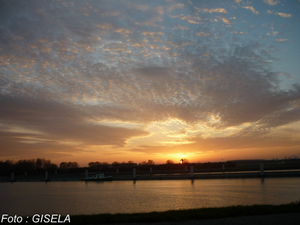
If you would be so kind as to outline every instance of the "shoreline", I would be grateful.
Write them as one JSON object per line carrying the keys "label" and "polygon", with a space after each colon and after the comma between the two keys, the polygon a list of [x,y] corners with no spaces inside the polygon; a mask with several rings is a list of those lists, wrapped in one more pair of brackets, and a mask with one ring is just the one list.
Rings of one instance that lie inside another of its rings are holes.
{"label": "shoreline", "polygon": [[[296,177],[300,177],[300,171],[292,172],[286,172],[282,171],[278,172],[269,172],[265,171],[264,174],[258,173],[249,173],[245,172],[241,173],[203,173],[195,174],[192,176],[189,174],[180,175],[176,174],[177,175],[169,174],[164,174],[156,175],[158,174],[137,175],[136,177],[128,176],[113,176],[111,181],[135,181],[158,180],[189,180],[214,179],[236,179],[259,178],[281,178]],[[7,177],[0,178],[0,183],[13,182],[63,182],[73,181],[96,182],[105,182],[103,181],[84,181],[84,178],[82,176],[74,177],[65,177],[53,176],[55,177],[50,176],[46,181],[43,176],[35,177],[23,177],[25,176],[20,177],[16,176],[13,181]]]}

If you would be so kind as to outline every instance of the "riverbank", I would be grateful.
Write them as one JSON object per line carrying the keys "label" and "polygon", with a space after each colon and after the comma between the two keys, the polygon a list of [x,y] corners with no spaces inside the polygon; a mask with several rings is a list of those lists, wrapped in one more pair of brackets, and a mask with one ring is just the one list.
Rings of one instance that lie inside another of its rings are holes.
{"label": "riverbank", "polygon": [[71,220],[72,224],[110,224],[133,223],[147,223],[170,222],[197,221],[201,221],[205,220],[236,217],[260,215],[271,215],[289,213],[300,213],[300,201],[287,204],[277,205],[264,205],[242,206],[235,206],[215,208],[187,209],[189,210],[174,210],[162,212],[139,213],[125,214],[109,214],[87,215],[77,215],[71,216]]}

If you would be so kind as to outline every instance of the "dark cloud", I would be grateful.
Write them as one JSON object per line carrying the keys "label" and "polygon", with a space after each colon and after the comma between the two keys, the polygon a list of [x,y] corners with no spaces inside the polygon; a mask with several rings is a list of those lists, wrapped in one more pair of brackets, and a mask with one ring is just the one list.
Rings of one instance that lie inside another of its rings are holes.
{"label": "dark cloud", "polygon": [[[1,150],[4,152],[13,147],[17,148],[26,149],[33,145],[32,149],[52,148],[53,152],[59,152],[62,148],[75,150],[77,147],[62,147],[65,142],[72,142],[79,143],[79,147],[83,149],[85,145],[107,145],[124,146],[127,139],[138,136],[143,136],[149,133],[138,129],[130,129],[118,127],[112,127],[101,125],[87,121],[87,119],[97,118],[83,111],[86,109],[76,109],[76,107],[45,100],[41,99],[33,99],[16,97],[0,96],[1,107],[0,114],[2,127],[1,136],[5,144],[1,145]],[[25,133],[20,133],[20,129],[25,129]],[[58,148],[60,141],[62,146]],[[22,144],[19,142],[25,142]]]}
{"label": "dark cloud", "polygon": [[0,133],[1,134],[0,141],[1,141],[0,156],[4,158],[9,158],[14,157],[18,158],[29,157],[35,158],[36,157],[45,157],[50,154],[55,154],[61,157],[70,156],[77,153],[83,152],[84,150],[77,147],[60,144],[55,141],[44,139],[45,137],[44,135],[28,134],[13,132],[2,130]]}
{"label": "dark cloud", "polygon": [[152,66],[154,67],[147,67],[136,69],[137,74],[147,77],[151,79],[158,79],[162,77],[167,77],[169,73],[169,72],[168,68],[160,67]]}

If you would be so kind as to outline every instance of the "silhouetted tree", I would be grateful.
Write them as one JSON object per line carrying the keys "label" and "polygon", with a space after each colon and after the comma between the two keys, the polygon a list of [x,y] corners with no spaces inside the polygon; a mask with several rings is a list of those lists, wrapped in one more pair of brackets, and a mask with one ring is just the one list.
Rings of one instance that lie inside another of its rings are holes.
{"label": "silhouetted tree", "polygon": [[148,160],[147,164],[150,165],[155,165],[154,161],[152,160]]}
{"label": "silhouetted tree", "polygon": [[36,169],[41,169],[43,167],[43,163],[44,159],[38,158],[36,160]]}
{"label": "silhouetted tree", "polygon": [[92,162],[88,163],[89,168],[94,169],[100,169],[103,164],[103,163],[96,161],[97,162]]}
{"label": "silhouetted tree", "polygon": [[166,164],[174,164],[174,161],[172,160],[168,160],[167,159]]}
{"label": "silhouetted tree", "polygon": [[53,170],[57,170],[58,166],[55,164],[51,163],[47,169]]}
{"label": "silhouetted tree", "polygon": [[95,167],[101,165],[102,165],[102,163],[97,161],[98,162],[92,162],[88,163],[88,166],[91,167]]}
{"label": "silhouetted tree", "polygon": [[145,161],[143,161],[139,164],[143,165],[147,165],[147,162]]}
{"label": "silhouetted tree", "polygon": [[18,162],[14,165],[15,169],[15,170],[20,171],[30,171],[35,169],[35,160],[33,159],[29,160],[22,160],[16,161]]}
{"label": "silhouetted tree", "polygon": [[183,158],[183,159],[180,160],[181,165],[182,164],[189,163],[188,159]]}
{"label": "silhouetted tree", "polygon": [[78,168],[79,166],[80,165],[76,162],[68,162],[67,167],[70,168]]}
{"label": "silhouetted tree", "polygon": [[0,161],[0,172],[1,174],[5,174],[11,172],[12,169],[14,165],[14,161],[10,160],[5,160],[7,161]]}
{"label": "silhouetted tree", "polygon": [[62,169],[66,169],[67,167],[67,162],[61,162],[59,167]]}
{"label": "silhouetted tree", "polygon": [[65,162],[61,162],[60,164],[60,168],[62,169],[66,169],[79,168],[79,164],[76,162],[67,162],[69,163]]}
{"label": "silhouetted tree", "polygon": [[47,160],[43,158],[37,158],[35,161],[35,165],[36,169],[48,169],[52,168],[52,165],[51,160]]}
{"label": "silhouetted tree", "polygon": [[43,164],[42,168],[45,169],[51,169],[53,164],[52,165],[51,160],[45,160],[45,158]]}
{"label": "silhouetted tree", "polygon": [[143,161],[139,164],[142,165],[155,165],[154,161],[153,160],[149,160],[146,162],[147,161]]}

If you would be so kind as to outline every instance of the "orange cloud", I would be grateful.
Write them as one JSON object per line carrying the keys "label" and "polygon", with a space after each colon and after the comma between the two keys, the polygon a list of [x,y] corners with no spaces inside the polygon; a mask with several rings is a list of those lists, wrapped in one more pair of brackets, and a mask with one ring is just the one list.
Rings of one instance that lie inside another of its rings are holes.
{"label": "orange cloud", "polygon": [[202,9],[202,11],[212,13],[216,12],[221,13],[228,13],[226,9],[222,8],[216,8],[210,9],[204,8],[206,9]]}
{"label": "orange cloud", "polygon": [[252,11],[253,14],[259,14],[259,12],[255,10],[256,9],[252,6],[243,6],[243,8],[247,9]]}
{"label": "orange cloud", "polygon": [[224,18],[222,18],[223,23],[226,23],[224,24],[230,25],[230,21],[228,19]]}
{"label": "orange cloud", "polygon": [[201,32],[200,32],[195,35],[200,36],[201,36],[205,37],[211,35],[209,33]]}
{"label": "orange cloud", "polygon": [[185,26],[179,25],[175,27],[174,26],[173,30],[178,29],[184,30],[188,30],[191,29]]}
{"label": "orange cloud", "polygon": [[264,2],[270,5],[275,5],[281,2],[278,1],[276,0],[264,0]]}
{"label": "orange cloud", "polygon": [[292,14],[288,14],[279,12],[278,13],[274,13],[282,17],[287,18],[292,16]]}
{"label": "orange cloud", "polygon": [[268,11],[265,13],[269,14],[273,14],[278,15],[284,18],[288,18],[292,16],[292,14],[283,13],[279,12],[274,12],[270,10],[266,10]]}
{"label": "orange cloud", "polygon": [[278,38],[277,37],[276,42],[280,42],[287,41],[290,39],[286,39]]}
{"label": "orange cloud", "polygon": [[123,34],[127,34],[132,33],[134,32],[129,30],[122,28],[115,30],[115,32]]}

